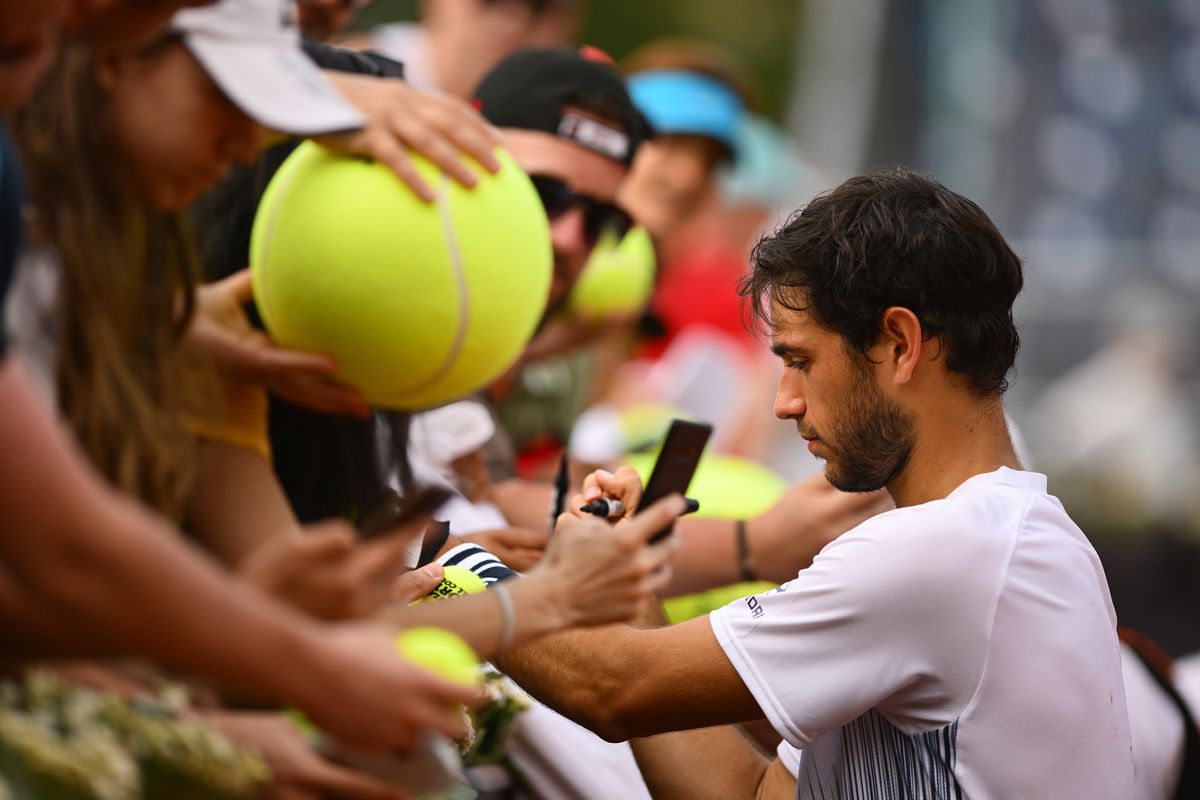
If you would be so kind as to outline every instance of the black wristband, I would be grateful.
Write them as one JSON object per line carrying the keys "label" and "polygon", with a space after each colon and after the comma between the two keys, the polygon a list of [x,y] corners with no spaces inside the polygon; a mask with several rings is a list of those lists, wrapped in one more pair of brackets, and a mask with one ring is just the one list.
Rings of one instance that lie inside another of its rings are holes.
{"label": "black wristband", "polygon": [[740,574],[742,581],[751,582],[758,580],[754,566],[748,540],[746,520],[742,519],[734,520],[738,562]]}

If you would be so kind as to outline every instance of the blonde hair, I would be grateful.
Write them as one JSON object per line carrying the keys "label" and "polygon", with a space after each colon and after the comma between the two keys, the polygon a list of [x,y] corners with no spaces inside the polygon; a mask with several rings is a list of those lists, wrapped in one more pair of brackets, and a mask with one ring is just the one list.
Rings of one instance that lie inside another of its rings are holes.
{"label": "blonde hair", "polygon": [[[14,120],[15,134],[25,159],[30,193],[37,214],[35,229],[56,249],[62,265],[59,344],[56,368],[61,409],[88,455],[115,485],[165,513],[178,519],[191,484],[194,440],[181,419],[185,400],[208,384],[199,365],[181,358],[178,343],[192,315],[197,271],[190,236],[181,217],[153,210],[124,174],[106,96],[95,80],[93,55],[82,44],[68,43],[32,99]],[[176,40],[163,40],[147,48],[139,57],[158,58],[166,46],[183,46]]]}

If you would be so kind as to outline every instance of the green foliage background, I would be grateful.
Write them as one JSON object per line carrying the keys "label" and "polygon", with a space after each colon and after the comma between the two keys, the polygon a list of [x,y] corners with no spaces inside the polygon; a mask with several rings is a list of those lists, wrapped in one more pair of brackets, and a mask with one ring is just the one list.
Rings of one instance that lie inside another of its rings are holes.
{"label": "green foliage background", "polygon": [[[796,43],[799,39],[801,0],[638,0],[591,0],[580,42],[600,47],[619,60],[643,44],[657,38],[686,36],[706,40],[726,48],[742,66],[759,100],[760,111],[779,120],[783,114],[794,69]],[[378,0],[360,14],[355,26],[360,29],[384,21],[416,19],[417,0]]]}

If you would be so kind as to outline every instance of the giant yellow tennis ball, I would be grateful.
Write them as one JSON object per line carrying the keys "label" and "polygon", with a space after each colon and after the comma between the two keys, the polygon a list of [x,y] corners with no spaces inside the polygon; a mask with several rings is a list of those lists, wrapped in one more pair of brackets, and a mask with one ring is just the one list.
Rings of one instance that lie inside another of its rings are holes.
{"label": "giant yellow tennis ball", "polygon": [[617,241],[601,239],[597,244],[571,292],[570,305],[581,316],[593,320],[634,313],[643,309],[649,300],[653,287],[657,261],[653,242],[647,231],[640,226],[629,231],[623,239]]}
{"label": "giant yellow tennis ball", "polygon": [[398,653],[410,661],[454,683],[466,686],[475,686],[482,682],[482,674],[476,654],[462,638],[449,630],[433,627],[416,627],[401,632],[395,637],[394,645]]}
{"label": "giant yellow tennis ball", "polygon": [[486,590],[486,586],[482,579],[469,569],[454,565],[448,565],[443,567],[443,578],[440,584],[424,598],[417,602],[424,602],[430,600],[440,600],[459,595],[479,593]]}
{"label": "giant yellow tennis ball", "polygon": [[301,145],[275,175],[260,204],[251,238],[251,265],[254,296],[271,337],[282,347],[331,355],[339,364],[338,378],[360,389],[372,405],[409,410],[434,406],[466,395],[490,383],[518,357],[543,315],[551,280],[552,262],[548,225],[540,200],[529,179],[506,154],[498,175],[479,171],[479,184],[470,190],[446,177],[428,161],[412,155],[418,171],[437,194],[436,202],[424,203],[383,164],[339,156],[311,142]]}

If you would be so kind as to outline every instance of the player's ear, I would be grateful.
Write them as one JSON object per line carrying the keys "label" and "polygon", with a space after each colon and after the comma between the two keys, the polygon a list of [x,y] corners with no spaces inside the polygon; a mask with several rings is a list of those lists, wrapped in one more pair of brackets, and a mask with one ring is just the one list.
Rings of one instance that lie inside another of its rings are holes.
{"label": "player's ear", "polygon": [[883,312],[880,322],[880,335],[872,352],[873,360],[877,361],[881,359],[891,377],[892,382],[898,386],[907,383],[912,379],[925,347],[924,333],[919,319],[911,310],[894,305]]}

